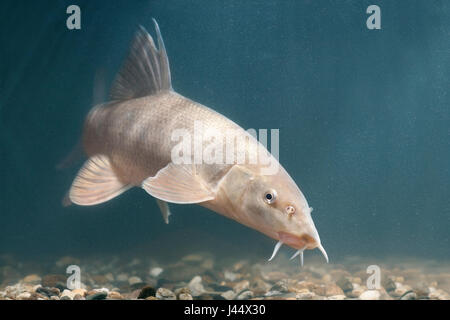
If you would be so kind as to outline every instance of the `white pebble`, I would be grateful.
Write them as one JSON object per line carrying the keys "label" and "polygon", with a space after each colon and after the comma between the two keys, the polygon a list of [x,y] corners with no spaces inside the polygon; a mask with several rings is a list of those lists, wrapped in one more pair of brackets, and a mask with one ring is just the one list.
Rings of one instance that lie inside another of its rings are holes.
{"label": "white pebble", "polygon": [[19,296],[18,294],[16,298],[20,300],[29,299],[31,297],[31,293],[27,292],[22,292],[24,293],[20,293]]}
{"label": "white pebble", "polygon": [[379,300],[380,296],[380,292],[376,290],[366,290],[368,291],[364,291],[359,297],[359,299],[364,300]]}
{"label": "white pebble", "polygon": [[153,277],[158,277],[163,271],[163,269],[159,267],[154,267],[156,268],[152,268],[150,271],[150,275]]}
{"label": "white pebble", "polygon": [[236,294],[233,290],[229,290],[227,291],[222,293],[221,296],[227,300],[233,300],[235,298]]}
{"label": "white pebble", "polygon": [[200,276],[196,276],[189,282],[188,287],[191,291],[192,296],[199,296],[203,293],[206,292],[202,283],[202,279]]}
{"label": "white pebble", "polygon": [[232,282],[237,280],[238,278],[238,274],[228,271],[225,271],[224,274],[225,279],[229,281],[233,281]]}

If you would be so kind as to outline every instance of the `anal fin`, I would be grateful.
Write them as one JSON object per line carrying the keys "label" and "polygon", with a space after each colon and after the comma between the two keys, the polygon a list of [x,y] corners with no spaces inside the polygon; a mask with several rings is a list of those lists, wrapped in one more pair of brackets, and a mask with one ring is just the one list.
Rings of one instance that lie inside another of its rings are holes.
{"label": "anal fin", "polygon": [[69,192],[69,197],[71,202],[80,205],[88,206],[103,203],[121,194],[132,187],[122,183],[116,176],[111,166],[111,164],[107,156],[101,155],[97,155],[87,160],[79,172],[73,183]]}

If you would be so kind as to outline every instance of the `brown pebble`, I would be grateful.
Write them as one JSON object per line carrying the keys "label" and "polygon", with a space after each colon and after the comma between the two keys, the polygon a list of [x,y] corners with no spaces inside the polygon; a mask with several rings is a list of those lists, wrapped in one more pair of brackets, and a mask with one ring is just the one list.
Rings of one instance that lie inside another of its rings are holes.
{"label": "brown pebble", "polygon": [[34,274],[33,274],[26,276],[23,280],[24,283],[31,284],[38,284],[40,283],[42,279],[38,275]]}
{"label": "brown pebble", "polygon": [[332,284],[327,284],[325,290],[325,295],[328,296],[337,296],[344,295],[344,293],[343,291],[340,287],[335,284],[331,283]]}
{"label": "brown pebble", "polygon": [[119,292],[115,291],[110,291],[108,295],[108,299],[119,300],[120,300],[124,299],[122,295]]}
{"label": "brown pebble", "polygon": [[156,291],[153,287],[149,286],[144,286],[141,290],[139,295],[138,298],[139,299],[145,299],[150,296],[154,296],[156,295]]}
{"label": "brown pebble", "polygon": [[351,281],[346,277],[341,277],[335,284],[341,288],[344,293],[345,291],[345,293],[353,290],[353,285]]}
{"label": "brown pebble", "polygon": [[80,288],[72,290],[72,292],[74,295],[78,295],[77,294],[83,297],[85,297],[87,292],[87,290],[82,288]]}

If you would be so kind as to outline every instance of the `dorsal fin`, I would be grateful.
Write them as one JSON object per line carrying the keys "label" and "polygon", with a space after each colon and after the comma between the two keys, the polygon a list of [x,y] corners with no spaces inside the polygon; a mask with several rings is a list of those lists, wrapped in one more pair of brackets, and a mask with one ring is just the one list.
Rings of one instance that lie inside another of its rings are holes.
{"label": "dorsal fin", "polygon": [[129,54],[115,80],[112,87],[110,96],[111,100],[125,100],[147,96],[155,94],[159,92],[172,89],[169,63],[163,40],[157,22],[153,19],[157,36],[158,50],[151,36],[142,25],[136,34],[130,50]]}

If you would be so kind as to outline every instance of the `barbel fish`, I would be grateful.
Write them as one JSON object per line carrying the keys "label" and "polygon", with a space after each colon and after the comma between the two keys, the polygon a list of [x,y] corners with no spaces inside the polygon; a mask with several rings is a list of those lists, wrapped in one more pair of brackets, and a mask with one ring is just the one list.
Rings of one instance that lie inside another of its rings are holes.
{"label": "barbel fish", "polygon": [[[156,32],[157,46],[149,33],[142,26],[137,32],[127,57],[112,86],[109,102],[94,106],[87,116],[83,131],[82,144],[88,158],[74,180],[68,194],[70,201],[75,204],[85,206],[100,204],[116,197],[133,187],[140,187],[156,199],[167,224],[170,212],[168,203],[187,204],[198,204],[261,232],[277,241],[271,261],[275,256],[283,243],[297,250],[293,257],[299,255],[303,264],[303,250],[319,248],[328,262],[328,258],[311,217],[311,210],[305,197],[288,173],[257,139],[228,118],[175,92],[172,87],[169,62],[163,40],[157,22],[153,19]],[[195,126],[202,124],[202,138],[209,129],[225,134],[223,139],[202,139],[198,146],[218,154],[225,147],[233,146],[230,161],[217,162],[197,161]],[[194,136],[194,143],[181,142],[180,131],[185,133],[184,138]],[[234,134],[231,145],[226,143],[230,132]],[[175,161],[174,155],[181,155],[182,159],[191,161]],[[268,166],[277,170],[267,170]],[[258,159],[252,162],[247,159]]]}

